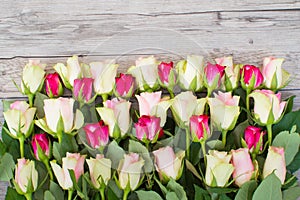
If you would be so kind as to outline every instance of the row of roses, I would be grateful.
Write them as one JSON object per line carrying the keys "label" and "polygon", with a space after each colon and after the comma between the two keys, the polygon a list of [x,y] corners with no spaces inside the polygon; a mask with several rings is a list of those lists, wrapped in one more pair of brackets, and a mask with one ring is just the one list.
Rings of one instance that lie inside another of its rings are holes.
{"label": "row of roses", "polygon": [[[248,181],[252,179],[256,179],[259,174],[258,170],[257,161],[252,162],[247,148],[241,148],[236,150],[232,150],[230,154],[224,151],[210,150],[208,155],[206,155],[207,163],[205,177],[205,181],[206,185],[214,187],[226,187],[232,183],[228,183],[231,174],[236,185],[241,186]],[[117,184],[124,192],[125,198],[130,191],[134,191],[142,182],[144,177],[143,172],[143,167],[145,163],[144,159],[137,153],[124,154],[124,159],[120,160],[118,170],[118,179],[115,177]],[[62,168],[55,161],[51,161],[50,164],[60,186],[65,190],[71,191],[70,196],[74,190],[74,185],[84,173],[84,164],[86,155],[81,155],[78,153],[67,153],[66,157],[62,158]],[[155,166],[161,180],[164,184],[171,179],[177,180],[181,177],[183,166],[184,151],[179,151],[175,154],[172,148],[168,146],[160,149],[153,152]],[[95,158],[86,159],[89,170],[91,186],[100,192],[103,199],[105,199],[105,190],[108,183],[112,176],[112,163],[110,159],[106,158],[101,154],[97,154]],[[23,194],[30,199],[28,196],[37,189],[38,177],[34,162],[21,157],[16,165],[15,178],[15,187],[20,194]],[[274,147],[270,146],[268,154],[264,166],[262,175],[265,179],[269,175],[274,172],[283,185],[285,179],[286,171],[284,153],[284,149],[280,147]],[[49,141],[44,134],[36,134],[33,138],[32,144],[36,157],[38,153],[36,145],[39,144],[45,151],[46,156],[49,152]],[[74,171],[74,180],[69,170]]]}
{"label": "row of roses", "polygon": [[[212,91],[219,88],[227,91],[231,91],[237,88],[240,81],[242,86],[246,91],[251,91],[262,86],[267,89],[277,90],[287,85],[288,73],[281,68],[284,59],[268,57],[264,59],[262,68],[251,65],[233,64],[232,57],[215,58],[216,64],[209,63],[205,66],[203,57],[194,55],[192,56],[187,56],[187,60],[183,60],[177,63],[175,69],[172,62],[167,63],[163,62],[159,63],[153,56],[146,58],[141,58],[136,61],[136,65],[129,68],[126,75],[121,73],[119,77],[116,77],[118,65],[112,60],[108,60],[104,62],[93,62],[89,64],[79,63],[77,55],[67,59],[67,66],[60,62],[53,67],[57,73],[47,75],[45,83],[46,92],[49,97],[60,97],[63,93],[63,88],[59,80],[59,75],[67,89],[74,89],[75,98],[88,103],[92,96],[93,87],[95,94],[104,96],[114,94],[118,97],[131,97],[135,90],[135,84],[140,91],[157,90],[161,86],[168,89],[172,93],[173,88],[177,84],[184,90],[190,90],[194,92],[200,91],[205,87],[210,95]],[[45,65],[35,61],[30,61],[25,67],[23,71],[21,90],[23,94],[32,95],[41,90],[45,74]],[[81,95],[79,91],[84,87],[84,91]]]}

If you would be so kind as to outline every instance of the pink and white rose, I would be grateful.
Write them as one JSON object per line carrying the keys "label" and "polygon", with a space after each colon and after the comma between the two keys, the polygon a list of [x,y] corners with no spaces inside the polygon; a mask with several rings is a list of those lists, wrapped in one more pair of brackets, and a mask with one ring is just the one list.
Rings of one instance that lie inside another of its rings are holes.
{"label": "pink and white rose", "polygon": [[263,170],[263,178],[265,178],[270,174],[274,172],[276,176],[280,179],[281,183],[284,184],[286,173],[286,166],[284,152],[284,148],[280,147],[278,147],[270,146],[268,151],[267,158],[266,158]]}
{"label": "pink and white rose", "polygon": [[231,92],[229,92],[223,93],[219,91],[218,94],[214,94],[215,98],[208,98],[208,103],[210,107],[210,109],[211,119],[213,123],[218,129],[219,130],[232,130],[235,126],[237,120],[240,113],[239,101],[240,97],[238,96],[232,96]]}
{"label": "pink and white rose", "polygon": [[182,162],[185,155],[185,151],[180,151],[175,154],[174,150],[169,146],[168,146],[161,148],[153,152],[154,156],[154,159],[156,170],[158,173],[161,181],[165,183],[169,181],[171,177],[173,180],[177,180],[181,177],[183,168],[183,162]]}
{"label": "pink and white rose", "polygon": [[119,162],[118,170],[119,180],[119,184],[121,188],[123,190],[128,187],[133,191],[138,187],[141,181],[142,177],[142,169],[144,165],[145,162],[143,158],[136,153],[131,153],[129,154],[125,154],[123,159]]}
{"label": "pink and white rose", "polygon": [[281,93],[279,93],[275,94],[273,91],[269,90],[254,90],[249,96],[253,98],[254,100],[254,118],[262,125],[268,125],[277,123],[280,120],[283,113],[286,105],[286,101],[281,101]]}
{"label": "pink and white rose", "polygon": [[254,172],[255,171],[254,166],[251,159],[248,148],[242,148],[235,150],[231,150],[232,157],[231,161],[234,168],[233,175],[234,180],[235,178],[235,184],[241,187],[243,184],[251,179]]}
{"label": "pink and white rose", "polygon": [[8,111],[4,112],[3,113],[6,122],[11,136],[14,138],[19,138],[20,134],[25,136],[25,138],[29,137],[32,131],[33,127],[33,122],[36,111],[36,108],[32,107],[32,108],[24,101],[16,101],[10,105],[10,109]]}

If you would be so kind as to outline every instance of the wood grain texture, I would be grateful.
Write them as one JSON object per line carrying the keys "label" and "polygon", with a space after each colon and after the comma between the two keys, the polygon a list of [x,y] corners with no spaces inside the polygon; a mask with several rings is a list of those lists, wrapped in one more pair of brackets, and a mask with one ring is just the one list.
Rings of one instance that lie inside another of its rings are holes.
{"label": "wood grain texture", "polygon": [[[299,70],[300,62],[300,1],[294,0],[250,0],[242,1],[234,0],[230,1],[216,0],[212,2],[208,0],[164,1],[159,0],[149,1],[144,0],[136,2],[128,0],[94,1],[89,2],[82,0],[65,1],[51,0],[41,2],[32,0],[20,1],[2,0],[0,10],[0,99],[15,99],[24,98],[17,90],[12,81],[13,79],[20,85],[20,78],[23,67],[28,60],[34,58],[48,64],[48,71],[52,70],[52,65],[58,62],[65,62],[68,56],[75,54],[80,55],[83,62],[100,61],[109,58],[115,58],[120,65],[119,71],[124,72],[139,56],[155,55],[160,60],[172,60],[177,61],[189,54],[200,54],[211,60],[217,57],[232,55],[236,63],[254,64],[260,66],[264,57],[269,56],[281,57],[285,58],[284,68],[292,74],[291,81],[287,88],[283,92],[285,97],[297,94],[295,101],[295,109],[300,108],[300,74]],[[6,183],[0,183],[0,199],[4,199]],[[0,109],[0,122],[3,122],[2,103]]]}

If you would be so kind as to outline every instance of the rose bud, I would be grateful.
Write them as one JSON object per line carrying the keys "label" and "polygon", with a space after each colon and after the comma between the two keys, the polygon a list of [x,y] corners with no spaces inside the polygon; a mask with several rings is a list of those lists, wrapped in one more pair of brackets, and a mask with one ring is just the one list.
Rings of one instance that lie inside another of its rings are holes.
{"label": "rose bud", "polygon": [[183,168],[183,162],[182,162],[185,155],[185,151],[180,151],[175,154],[173,150],[170,146],[166,146],[166,147],[161,148],[153,152],[156,170],[159,174],[160,180],[166,183],[172,178],[172,179],[177,180],[181,177]]}
{"label": "rose bud", "polygon": [[56,98],[63,95],[63,91],[64,92],[62,84],[60,80],[59,75],[58,73],[54,73],[50,74],[47,74],[45,78],[45,86],[46,94],[51,98]]}
{"label": "rose bud", "polygon": [[232,130],[235,126],[236,122],[240,113],[239,101],[240,97],[238,96],[232,96],[230,92],[223,93],[219,91],[218,94],[214,94],[215,98],[210,98],[208,99],[208,103],[210,107],[211,117],[211,119],[213,123],[218,129],[219,130],[227,130],[225,131]]}
{"label": "rose bud", "polygon": [[59,166],[56,162],[57,161],[50,161],[51,166],[60,186],[65,190],[69,190],[73,188],[73,184],[69,170],[73,170],[75,175],[76,180],[78,183],[78,180],[83,173],[84,173],[84,169],[85,155],[81,155],[78,153],[71,153],[67,152],[66,157],[62,158],[62,167]]}
{"label": "rose bud", "polygon": [[88,124],[85,126],[83,128],[86,134],[86,137],[89,145],[93,148],[100,148],[98,147],[107,145],[109,139],[109,128],[106,124],[105,126],[102,120],[97,123],[89,124]]}
{"label": "rose bud", "polygon": [[239,186],[240,187],[246,182],[250,180],[254,172],[254,166],[251,159],[250,154],[247,152],[250,151],[246,148],[241,148],[237,150],[231,150],[232,156],[232,165],[234,166],[233,177],[235,180],[235,184]]}
{"label": "rose bud", "polygon": [[263,82],[264,79],[262,73],[261,73],[259,68],[253,65],[244,65],[242,69],[241,70],[241,84],[244,90],[251,91],[254,89],[258,88]]}
{"label": "rose bud", "polygon": [[268,151],[267,158],[266,158],[263,170],[263,178],[265,178],[270,174],[274,172],[276,176],[280,179],[280,180],[283,185],[285,180],[286,174],[286,166],[284,152],[284,148],[280,147],[278,147],[270,146]]}
{"label": "rose bud", "polygon": [[45,119],[40,119],[35,121],[35,124],[45,131],[46,132],[61,140],[62,134],[62,132],[67,133],[71,133],[75,130],[77,130],[81,128],[84,122],[84,118],[82,113],[81,111],[77,109],[75,114],[74,112],[73,114],[73,108],[75,101],[74,99],[70,98],[63,98],[61,97],[57,99],[45,99],[44,101],[44,105]]}
{"label": "rose bud", "polygon": [[128,98],[132,97],[135,91],[135,81],[134,77],[130,74],[126,74],[120,73],[120,76],[115,78],[115,84],[114,93],[117,97]]}
{"label": "rose bud", "polygon": [[149,89],[156,90],[159,86],[158,82],[157,81],[158,77],[157,66],[158,65],[157,60],[153,57],[155,56],[149,56],[151,57],[144,58],[140,58],[136,61],[136,65],[129,68],[127,72],[132,75],[135,79],[137,86],[140,91],[146,91]]}
{"label": "rose bud", "polygon": [[87,159],[86,161],[88,165],[91,179],[91,181],[94,187],[99,190],[102,185],[107,185],[109,180],[111,179],[111,167],[112,163],[110,159],[104,158],[105,157],[101,154],[97,154],[95,159],[93,158]]}
{"label": "rose bud", "polygon": [[224,75],[225,71],[225,67],[217,64],[214,65],[208,62],[206,67],[204,69],[204,73],[205,75],[204,80],[204,84],[208,91],[208,96],[210,96],[211,92],[216,89],[220,87],[221,81]]}
{"label": "rose bud", "polygon": [[254,152],[262,151],[263,145],[263,136],[266,132],[261,130],[261,128],[253,126],[247,126],[244,132],[245,136],[245,142],[247,146],[250,151],[251,152],[256,151]]}
{"label": "rose bud", "polygon": [[132,153],[128,154],[125,154],[123,159],[119,162],[118,171],[119,179],[119,183],[120,189],[124,190],[129,187],[131,191],[135,190],[139,185],[141,183],[141,179],[143,179],[142,175],[141,177],[142,172],[142,168],[144,164],[144,162],[143,158],[136,153]]}
{"label": "rose bud", "polygon": [[123,99],[113,98],[115,99],[105,101],[104,103],[104,107],[100,107],[96,108],[96,109],[104,123],[108,125],[109,127],[109,135],[114,138],[117,139],[121,136],[122,137],[128,132],[131,127],[131,121],[130,112],[131,102],[128,101]]}
{"label": "rose bud", "polygon": [[29,137],[33,129],[33,122],[36,111],[36,108],[32,107],[31,109],[29,106],[25,101],[16,101],[10,105],[10,109],[8,111],[4,112],[3,113],[6,122],[8,127],[10,136],[16,139],[24,135],[26,139],[28,137]]}
{"label": "rose bud", "polygon": [[40,160],[49,159],[50,155],[50,151],[51,145],[50,141],[45,133],[40,133],[42,134],[35,134],[32,139],[32,146],[35,158],[38,160]]}
{"label": "rose bud", "polygon": [[195,142],[199,142],[203,140],[206,140],[211,135],[208,123],[209,117],[210,116],[204,115],[193,115],[190,119],[190,129],[192,137],[192,140]]}
{"label": "rose bud", "polygon": [[203,85],[204,62],[204,58],[201,56],[193,55],[189,55],[186,60],[183,60],[177,63],[176,68],[177,73],[178,77],[179,86],[184,90],[190,90],[194,92],[199,91],[202,89]]}
{"label": "rose bud", "polygon": [[27,95],[31,94],[35,94],[37,92],[41,91],[43,85],[45,73],[45,64],[41,64],[39,60],[34,60],[36,61],[30,60],[29,59],[29,63],[24,67],[22,75],[22,80],[21,89],[23,94]]}
{"label": "rose bud", "polygon": [[79,102],[86,103],[90,103],[92,97],[93,87],[93,79],[91,78],[84,78],[80,79],[75,79],[74,81],[74,85],[73,92],[75,99],[79,101]]}
{"label": "rose bud", "polygon": [[206,172],[205,177],[205,181],[208,186],[215,187],[225,187],[234,170],[234,168],[232,164],[230,164],[231,157],[232,156],[227,154],[227,152],[221,152],[214,150],[209,150],[209,154],[206,156],[207,160]]}
{"label": "rose bud", "polygon": [[155,116],[160,118],[160,125],[162,128],[165,124],[167,117],[167,111],[171,104],[171,102],[170,100],[166,100],[161,98],[161,91],[157,92],[146,92],[139,94],[141,95],[136,95],[139,105],[139,110],[140,116],[145,115],[150,115]]}
{"label": "rose bud", "polygon": [[176,83],[176,75],[173,66],[173,62],[165,63],[166,62],[162,62],[158,65],[158,69],[159,81],[161,86],[166,87],[172,90]]}
{"label": "rose bud", "polygon": [[268,89],[275,90],[282,88],[287,82],[289,78],[290,74],[283,69],[282,68],[282,64],[284,60],[285,59],[280,58],[266,57],[263,61],[262,74],[264,78],[264,84]]}
{"label": "rose bud", "polygon": [[203,114],[205,108],[206,102],[206,98],[197,99],[197,98],[191,91],[187,91],[179,94],[175,96],[175,98],[171,100],[171,110],[174,117],[174,119],[178,126],[184,128],[189,125],[189,121],[191,116],[194,115],[199,115]]}
{"label": "rose bud", "polygon": [[60,76],[66,88],[70,89],[71,90],[73,88],[74,84],[74,80],[80,78],[82,75],[82,70],[78,60],[78,56],[73,55],[75,56],[68,58],[67,62],[67,66],[66,66],[62,63],[58,63],[53,67]]}
{"label": "rose bud", "polygon": [[18,193],[23,195],[25,194],[29,194],[33,192],[37,189],[38,179],[38,173],[36,169],[35,170],[35,165],[34,161],[27,160],[24,158],[20,158],[22,159],[18,159],[18,163],[16,164],[15,173],[15,177],[14,184]]}
{"label": "rose bud", "polygon": [[279,93],[275,94],[273,91],[269,90],[256,90],[253,92],[248,96],[253,97],[254,101],[254,118],[258,121],[260,125],[271,125],[276,123],[280,120],[284,110],[286,104],[285,100],[281,102],[281,93]]}
{"label": "rose bud", "polygon": [[136,129],[136,136],[138,139],[146,142],[147,141],[151,141],[152,143],[156,142],[160,135],[161,136],[163,133],[163,131],[161,127],[160,126],[160,118],[153,116],[148,116],[144,115],[139,118],[137,123],[134,124]]}
{"label": "rose bud", "polygon": [[225,83],[226,91],[231,91],[237,88],[238,86],[240,69],[240,65],[235,65],[234,66],[232,57],[222,57],[220,58],[216,58],[215,60],[216,64],[220,65],[225,67]]}
{"label": "rose bud", "polygon": [[100,62],[94,62],[90,63],[90,66],[92,77],[94,80],[94,85],[95,93],[100,95],[103,94],[110,94],[113,90],[115,83],[115,79],[117,72],[118,65],[117,64],[116,65],[114,60],[106,60],[108,61]]}

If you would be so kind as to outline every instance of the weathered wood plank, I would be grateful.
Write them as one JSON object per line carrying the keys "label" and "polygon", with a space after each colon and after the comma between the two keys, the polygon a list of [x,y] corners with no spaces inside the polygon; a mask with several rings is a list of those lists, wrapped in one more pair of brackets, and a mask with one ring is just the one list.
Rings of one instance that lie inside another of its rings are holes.
{"label": "weathered wood plank", "polygon": [[[118,6],[117,2],[111,3],[106,7],[101,4],[93,4],[80,8],[80,1],[69,4],[44,4],[31,2],[23,3],[16,3],[13,8],[1,13],[0,18],[0,58],[8,58],[18,56],[38,56],[82,54],[113,55],[118,55],[134,51],[134,50],[147,47],[152,48],[159,48],[163,51],[170,51],[184,53],[190,53],[204,49],[210,52],[216,48],[225,51],[229,49],[238,51],[243,50],[247,51],[260,50],[277,52],[298,53],[300,21],[299,2],[288,2],[283,5],[269,2],[258,4],[258,2],[249,4],[250,6],[242,4],[237,5],[224,2],[214,3],[211,8],[204,3],[172,3],[154,7],[154,4],[144,2],[143,6],[127,3],[121,9],[111,8]],[[147,49],[150,54],[156,51]],[[6,2],[6,6],[13,3]],[[101,44],[101,48],[94,48]]]}

